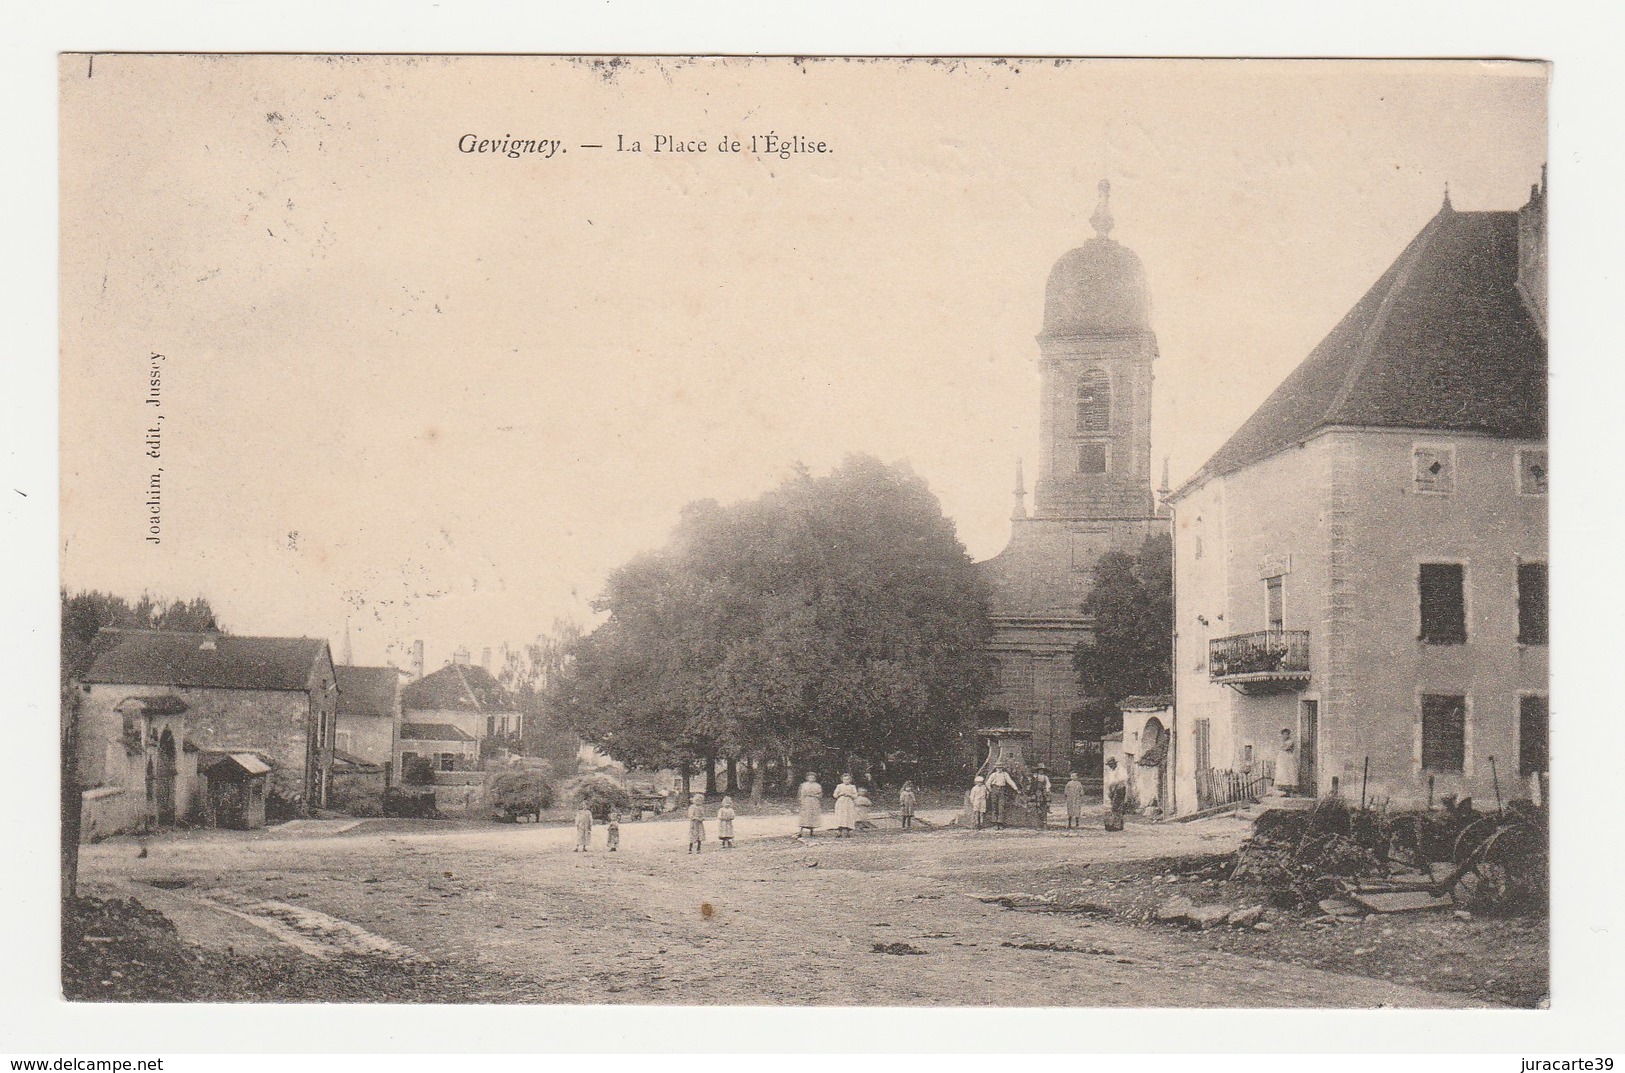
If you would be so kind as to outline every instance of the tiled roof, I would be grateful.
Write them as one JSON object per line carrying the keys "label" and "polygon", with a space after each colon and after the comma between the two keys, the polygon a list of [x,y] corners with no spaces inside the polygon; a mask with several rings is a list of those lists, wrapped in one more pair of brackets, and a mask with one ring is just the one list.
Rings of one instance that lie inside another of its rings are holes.
{"label": "tiled roof", "polygon": [[1185,487],[1243,467],[1300,442],[1324,427],[1343,426],[1469,431],[1516,439],[1542,439],[1546,436],[1547,354],[1545,339],[1517,287],[1519,230],[1517,212],[1457,212],[1446,205],[1423,229],[1369,291]]}
{"label": "tiled roof", "polygon": [[402,688],[402,709],[413,711],[517,711],[511,698],[492,675],[481,666],[452,663]]}
{"label": "tiled roof", "polygon": [[446,742],[476,742],[477,739],[456,726],[443,723],[402,723],[399,736],[403,740]]}
{"label": "tiled roof", "polygon": [[312,671],[319,661],[329,660],[327,641],[303,638],[247,637],[210,633],[103,628],[93,641],[88,669],[80,680],[86,683],[104,683],[305,691]]}
{"label": "tiled roof", "polygon": [[374,716],[393,717],[401,672],[391,667],[362,667],[341,665],[335,668],[339,691],[337,710],[339,716]]}

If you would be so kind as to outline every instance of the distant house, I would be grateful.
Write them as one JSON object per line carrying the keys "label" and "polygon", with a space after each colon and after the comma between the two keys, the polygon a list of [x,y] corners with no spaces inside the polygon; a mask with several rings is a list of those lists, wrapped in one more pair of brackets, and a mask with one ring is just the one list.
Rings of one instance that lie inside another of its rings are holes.
{"label": "distant house", "polygon": [[399,773],[397,783],[409,773],[411,762],[420,757],[428,760],[433,770],[447,772],[477,764],[479,757],[479,740],[459,727],[446,723],[429,723],[405,722],[400,726],[394,770]]}
{"label": "distant house", "polygon": [[403,672],[391,667],[359,667],[342,664],[336,668],[338,686],[337,725],[334,761],[333,807],[364,816],[381,812],[385,790],[390,783],[400,717],[400,684]]}
{"label": "distant house", "polygon": [[401,692],[402,722],[413,724],[442,724],[458,728],[478,745],[488,739],[517,742],[523,730],[523,716],[513,698],[486,668],[459,660],[406,685]]}
{"label": "distant house", "polygon": [[335,744],[337,691],[335,670],[327,641],[302,638],[244,637],[222,634],[104,628],[92,643],[87,670],[75,682],[78,707],[78,775],[85,789],[84,834],[88,838],[205,816],[206,778],[200,774],[199,753],[253,756],[267,765],[266,808],[273,817],[292,815],[326,805]]}
{"label": "distant house", "polygon": [[341,665],[336,668],[338,688],[336,746],[339,751],[365,763],[384,765],[392,762],[397,729],[401,715],[401,671],[391,667],[361,667]]}
{"label": "distant house", "polygon": [[[1333,793],[1413,807],[1450,795],[1538,794],[1547,759],[1547,492],[1546,193],[1543,183],[1517,211],[1456,211],[1447,200],[1370,290],[1172,500],[1175,517],[1175,803],[1182,814],[1224,802],[1224,787],[1271,779],[1306,797]],[[1293,750],[1282,750],[1282,730],[1290,731]]]}

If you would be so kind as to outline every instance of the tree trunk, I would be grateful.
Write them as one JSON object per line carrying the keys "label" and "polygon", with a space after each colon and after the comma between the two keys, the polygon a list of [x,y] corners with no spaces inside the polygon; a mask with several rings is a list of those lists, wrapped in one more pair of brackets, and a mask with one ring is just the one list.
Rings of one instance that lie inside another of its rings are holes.
{"label": "tree trunk", "polygon": [[730,755],[726,761],[726,793],[734,794],[739,793],[738,758]]}
{"label": "tree trunk", "polygon": [[691,797],[691,759],[684,757],[678,763],[681,779],[681,795],[682,799],[679,803],[679,807],[686,807]]}
{"label": "tree trunk", "polygon": [[765,777],[766,758],[762,754],[751,758],[750,765],[750,797],[753,802],[759,803],[763,796],[763,784]]}
{"label": "tree trunk", "polygon": [[716,776],[716,756],[708,755],[705,759],[705,793],[709,799],[717,794]]}

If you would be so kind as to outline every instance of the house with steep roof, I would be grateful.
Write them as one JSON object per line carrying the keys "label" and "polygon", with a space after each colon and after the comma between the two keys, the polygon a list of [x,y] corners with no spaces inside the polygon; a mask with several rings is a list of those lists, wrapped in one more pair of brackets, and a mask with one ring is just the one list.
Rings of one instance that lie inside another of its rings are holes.
{"label": "house with steep roof", "polygon": [[198,762],[236,753],[255,757],[268,766],[265,807],[272,819],[295,815],[326,805],[335,743],[337,690],[335,670],[327,641],[307,638],[245,637],[218,633],[104,628],[94,638],[85,671],[73,684],[78,712],[78,775],[85,792],[83,830],[86,838],[205,817],[206,784]]}
{"label": "house with steep roof", "polygon": [[513,697],[485,667],[467,662],[461,651],[451,663],[404,686],[401,692],[402,724],[441,724],[457,728],[478,746],[489,740],[517,747],[523,728],[523,715]]}
{"label": "house with steep roof", "polygon": [[401,716],[401,671],[392,667],[360,667],[341,664],[335,668],[338,687],[336,749],[354,760],[369,764],[384,765],[392,762],[396,735]]}
{"label": "house with steep roof", "polygon": [[1200,470],[1173,494],[1175,570],[1173,805],[1182,814],[1223,803],[1224,788],[1289,781],[1298,794],[1424,806],[1445,796],[1540,795],[1547,754],[1547,361],[1545,275],[1545,176],[1517,211],[1459,211],[1446,201],[1359,302]]}

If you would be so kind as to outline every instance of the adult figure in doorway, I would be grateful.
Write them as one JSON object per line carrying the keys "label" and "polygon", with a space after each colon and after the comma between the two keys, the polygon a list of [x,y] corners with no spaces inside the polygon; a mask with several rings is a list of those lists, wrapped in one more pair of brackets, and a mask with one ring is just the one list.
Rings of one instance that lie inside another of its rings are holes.
{"label": "adult figure in doorway", "polygon": [[1275,764],[1275,788],[1284,794],[1293,794],[1298,791],[1299,777],[1299,753],[1290,728],[1281,728]]}

